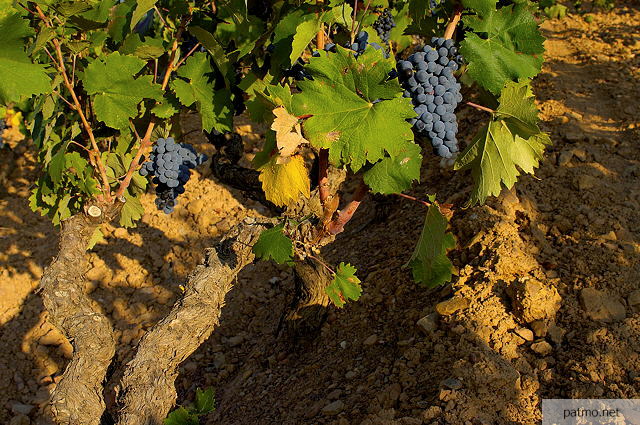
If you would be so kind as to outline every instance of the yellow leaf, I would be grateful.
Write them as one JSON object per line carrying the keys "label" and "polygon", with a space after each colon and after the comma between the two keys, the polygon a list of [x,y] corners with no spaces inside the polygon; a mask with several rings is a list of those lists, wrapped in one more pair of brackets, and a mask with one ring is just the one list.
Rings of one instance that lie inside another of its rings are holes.
{"label": "yellow leaf", "polygon": [[273,113],[276,117],[270,128],[276,132],[276,142],[281,157],[279,158],[278,163],[284,163],[288,157],[294,154],[298,147],[303,144],[308,142],[302,135],[301,127],[298,121],[298,118],[292,115],[283,107],[278,107],[273,109]]}
{"label": "yellow leaf", "polygon": [[260,173],[259,178],[261,182],[266,198],[270,201],[279,206],[286,206],[296,202],[300,194],[308,198],[310,195],[310,182],[307,169],[301,156],[297,155],[291,157],[286,163],[278,164],[278,155],[274,155],[266,164],[259,168]]}

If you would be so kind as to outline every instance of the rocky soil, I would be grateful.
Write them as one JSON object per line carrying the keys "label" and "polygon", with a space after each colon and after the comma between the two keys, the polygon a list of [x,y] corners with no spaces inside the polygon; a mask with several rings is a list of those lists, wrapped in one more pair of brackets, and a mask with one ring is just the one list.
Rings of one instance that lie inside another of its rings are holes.
{"label": "rocky soil", "polygon": [[[183,366],[177,384],[182,402],[191,400],[196,387],[216,388],[218,409],[206,419],[206,424],[331,424],[394,425],[443,424],[534,424],[540,422],[540,401],[544,398],[640,398],[640,10],[623,4],[612,11],[594,13],[590,24],[577,14],[544,23],[547,63],[534,83],[544,127],[554,141],[535,177],[526,177],[512,190],[482,207],[456,210],[451,226],[460,248],[452,254],[458,273],[452,285],[432,290],[415,286],[405,265],[422,227],[425,210],[420,204],[395,198],[383,205],[368,200],[348,230],[324,254],[331,262],[347,261],[357,266],[365,291],[360,301],[332,312],[316,341],[289,349],[274,337],[278,321],[293,289],[291,270],[260,262],[243,270],[222,314],[222,326]],[[143,197],[147,213],[137,229],[106,228],[107,240],[92,251],[87,290],[113,322],[119,340],[118,361],[126,360],[141,337],[165,313],[180,294],[180,285],[213,240],[245,217],[266,214],[263,208],[218,183],[203,169],[189,183],[182,203],[170,217],[154,210],[152,193]],[[24,425],[41,421],[40,408],[56,384],[71,352],[71,345],[49,325],[36,289],[42,271],[56,251],[57,233],[48,222],[30,211],[26,200],[34,167],[28,152],[21,157],[0,199],[0,423]],[[470,176],[440,169],[435,158],[426,165],[422,184],[411,193],[419,198],[436,191],[440,200],[462,205],[467,194]],[[461,113],[462,138],[469,141],[482,113],[465,108]],[[258,141],[257,131],[241,121],[238,126],[250,145]],[[196,138],[200,150],[211,152],[211,146]],[[386,219],[375,213],[387,209]]]}

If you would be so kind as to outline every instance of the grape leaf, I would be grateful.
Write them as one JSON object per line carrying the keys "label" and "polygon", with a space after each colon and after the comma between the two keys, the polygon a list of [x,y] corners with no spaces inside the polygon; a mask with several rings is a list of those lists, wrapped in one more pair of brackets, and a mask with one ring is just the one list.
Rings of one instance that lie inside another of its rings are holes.
{"label": "grape leaf", "polygon": [[198,425],[200,423],[196,414],[193,414],[183,407],[179,407],[170,413],[164,421],[164,425]]}
{"label": "grape leaf", "polygon": [[199,387],[196,391],[195,405],[195,409],[199,415],[207,414],[211,412],[215,409],[215,400],[214,391],[211,387],[203,391]]}
{"label": "grape leaf", "polygon": [[495,94],[500,93],[506,82],[535,76],[540,72],[543,59],[544,49],[543,45],[544,39],[540,32],[531,7],[528,3],[505,6],[496,11],[488,8],[483,13],[464,17],[464,23],[475,32],[467,32],[460,50],[468,64],[468,74],[483,87]]}
{"label": "grape leaf", "polygon": [[370,47],[356,59],[351,51],[338,46],[336,53],[322,52],[320,57],[312,57],[307,68],[314,79],[296,82],[302,92],[293,96],[293,113],[298,116],[311,115],[303,124],[304,134],[311,144],[319,148],[328,148],[331,163],[336,166],[349,165],[352,171],[356,172],[367,162],[374,163],[383,158],[386,152],[392,156],[398,155],[403,141],[413,141],[411,126],[406,120],[415,116],[410,100],[402,97],[402,90],[397,79],[389,80],[388,73],[394,66],[394,59],[385,59],[382,52]]}
{"label": "grape leaf", "polygon": [[299,57],[313,37],[320,23],[317,13],[309,13],[302,9],[293,9],[279,20],[274,30],[273,42],[272,69],[274,75],[280,75],[279,68],[288,67]]}
{"label": "grape leaf", "polygon": [[283,233],[284,223],[283,223],[272,228],[265,230],[261,233],[257,242],[253,247],[253,251],[255,255],[265,261],[272,260],[279,264],[291,264],[293,255],[293,245],[292,240]]}
{"label": "grape leaf", "polygon": [[500,104],[491,122],[480,130],[470,145],[458,157],[455,164],[455,169],[471,169],[475,182],[468,205],[484,202],[488,196],[499,195],[503,185],[508,188],[512,187],[520,173],[518,167],[524,172],[532,174],[542,158],[545,146],[551,143],[550,137],[539,129],[537,111],[529,86],[521,83],[509,82],[504,88],[500,97]]}
{"label": "grape leaf", "polygon": [[292,156],[289,161],[279,164],[277,160],[279,155],[275,155],[270,158],[268,162],[259,168],[260,173],[259,178],[261,182],[266,198],[270,201],[279,206],[285,206],[294,203],[301,194],[307,198],[310,196],[310,182],[307,170],[305,166],[304,159],[299,155]]}
{"label": "grape leaf", "polygon": [[421,235],[417,245],[411,258],[408,263],[412,270],[414,280],[429,287],[435,287],[443,284],[451,280],[453,265],[446,255],[447,251],[455,247],[455,238],[447,229],[448,222],[446,218],[440,211],[438,206],[434,204],[429,207]]}
{"label": "grape leaf", "polygon": [[421,149],[420,146],[412,142],[404,142],[404,146],[401,151],[395,157],[386,157],[377,163],[370,169],[365,172],[363,176],[364,181],[375,193],[388,194],[399,193],[409,188],[414,180],[419,180],[422,161]]}
{"label": "grape leaf", "polygon": [[44,66],[32,63],[24,49],[25,44],[23,38],[33,34],[33,30],[29,27],[28,22],[18,14],[10,14],[0,18],[0,65],[0,103],[5,104],[19,101],[24,97],[51,92],[50,80],[45,71]]}
{"label": "grape leaf", "polygon": [[141,203],[139,198],[128,194],[126,198],[126,202],[122,208],[119,222],[122,227],[129,228],[136,227],[136,222],[141,218],[144,213],[144,208]]}
{"label": "grape leaf", "polygon": [[138,23],[147,12],[155,6],[157,0],[138,0],[132,16],[130,26],[130,30],[133,30]]}
{"label": "grape leaf", "polygon": [[148,98],[158,100],[162,100],[162,91],[159,85],[153,83],[153,76],[145,75],[136,79],[132,77],[139,72],[146,63],[142,60],[133,56],[123,55],[115,52],[103,58],[95,60],[87,66],[82,77],[83,83],[87,93],[94,96],[94,108],[97,118],[110,127],[118,129],[124,129],[129,127],[129,119],[135,117],[138,113],[138,105],[143,99]]}
{"label": "grape leaf", "polygon": [[104,236],[100,227],[97,227],[91,237],[88,243],[87,250],[91,250],[96,244],[100,242],[104,242]]}
{"label": "grape leaf", "polygon": [[360,285],[361,281],[355,276],[356,268],[348,264],[341,262],[338,267],[335,275],[330,285],[327,286],[325,290],[332,302],[338,307],[343,307],[347,300],[358,300],[362,293],[362,289]]}
{"label": "grape leaf", "polygon": [[497,0],[462,0],[462,3],[465,9],[470,9],[476,12],[483,14],[487,14],[493,12],[495,13]]}
{"label": "grape leaf", "polygon": [[278,160],[287,158],[294,154],[300,145],[308,143],[308,141],[301,135],[301,127],[298,118],[288,113],[288,111],[283,107],[278,107],[273,109],[273,113],[276,117],[273,122],[271,127],[276,133],[277,148],[278,147],[280,156]]}
{"label": "grape leaf", "polygon": [[227,89],[215,90],[212,78],[213,70],[206,54],[202,52],[198,52],[189,58],[184,65],[179,68],[177,74],[180,78],[173,81],[171,86],[179,100],[184,106],[189,107],[195,103],[202,120],[202,128],[207,131],[211,131],[214,127],[219,131],[232,131],[233,109],[230,102],[231,94]]}

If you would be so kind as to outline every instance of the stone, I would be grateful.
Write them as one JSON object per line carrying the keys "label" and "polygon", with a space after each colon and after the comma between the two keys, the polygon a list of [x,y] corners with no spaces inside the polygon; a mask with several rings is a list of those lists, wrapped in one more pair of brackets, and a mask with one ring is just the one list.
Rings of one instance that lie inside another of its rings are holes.
{"label": "stone", "polygon": [[556,288],[533,279],[517,280],[507,287],[507,293],[511,299],[514,313],[521,321],[528,323],[532,322],[536,320],[554,318],[560,307],[561,302],[561,298]]}
{"label": "stone", "polygon": [[377,335],[373,334],[371,335],[363,341],[363,344],[367,346],[369,346],[374,345],[377,341]]}
{"label": "stone", "polygon": [[11,408],[12,412],[16,414],[28,415],[34,410],[35,406],[27,404],[19,403],[12,403]]}
{"label": "stone", "polygon": [[597,180],[596,178],[589,175],[581,175],[576,178],[575,182],[575,186],[581,191],[585,190],[589,190],[593,188],[597,185]]}
{"label": "stone", "polygon": [[626,309],[618,297],[607,294],[594,288],[583,288],[580,293],[580,300],[583,307],[588,316],[593,320],[605,322],[613,322],[623,320],[626,316]]}
{"label": "stone", "polygon": [[346,379],[352,379],[356,377],[357,375],[357,373],[355,371],[351,370],[345,374]]}
{"label": "stone", "polygon": [[640,305],[640,290],[635,290],[628,296],[627,300],[629,305],[631,306],[635,306]]}
{"label": "stone", "polygon": [[437,313],[432,313],[425,316],[420,319],[416,322],[417,327],[426,335],[430,335],[437,330],[438,326],[437,321]]}
{"label": "stone", "polygon": [[422,418],[425,420],[432,420],[438,417],[442,414],[442,408],[438,406],[431,406],[425,410],[422,414]]}
{"label": "stone", "polygon": [[571,151],[562,151],[558,156],[557,161],[557,165],[560,166],[564,166],[568,164],[571,160],[573,157],[573,152]]}
{"label": "stone", "polygon": [[469,306],[470,302],[468,299],[461,296],[455,296],[448,300],[438,303],[435,308],[438,313],[443,316],[448,316],[458,311],[465,309]]}
{"label": "stone", "polygon": [[548,329],[548,334],[552,341],[557,345],[561,344],[563,340],[564,336],[566,332],[564,329],[554,324],[551,324]]}
{"label": "stone", "polygon": [[338,400],[324,406],[321,410],[322,414],[329,416],[333,416],[337,415],[343,411],[345,407],[344,401]]}
{"label": "stone", "polygon": [[458,390],[462,388],[462,382],[458,379],[450,377],[446,379],[442,382],[442,386],[452,390]]}
{"label": "stone", "polygon": [[519,328],[515,330],[516,334],[521,337],[526,341],[533,341],[534,339],[534,335],[533,331],[527,328]]}
{"label": "stone", "polygon": [[342,395],[342,390],[340,389],[335,389],[328,394],[326,395],[327,399],[331,400],[335,400],[339,399]]}
{"label": "stone", "polygon": [[540,337],[541,338],[546,336],[548,331],[548,323],[544,320],[537,320],[531,323],[531,327],[536,337]]}
{"label": "stone", "polygon": [[531,349],[538,354],[545,356],[551,353],[553,349],[552,350],[552,346],[547,342],[545,341],[542,341],[531,344]]}
{"label": "stone", "polygon": [[32,423],[31,422],[27,416],[20,414],[15,416],[9,421],[9,425],[29,425]]}
{"label": "stone", "polygon": [[241,334],[228,338],[227,342],[230,347],[235,347],[239,345],[243,342],[244,338],[245,337]]}

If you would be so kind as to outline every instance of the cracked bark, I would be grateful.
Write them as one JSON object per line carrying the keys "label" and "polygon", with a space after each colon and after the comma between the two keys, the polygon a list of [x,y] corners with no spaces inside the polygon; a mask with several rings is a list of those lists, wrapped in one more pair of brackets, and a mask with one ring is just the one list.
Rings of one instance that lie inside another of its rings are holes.
{"label": "cracked bark", "polygon": [[170,313],[147,333],[140,342],[135,356],[128,364],[123,376],[117,398],[119,409],[118,425],[161,425],[176,400],[175,382],[178,365],[186,359],[207,339],[218,324],[226,295],[232,287],[237,274],[248,264],[254,260],[252,248],[265,226],[258,224],[240,224],[231,232],[228,238],[207,251],[204,263],[198,266],[188,278],[183,297],[174,306]]}
{"label": "cracked bark", "polygon": [[103,397],[103,382],[109,365],[115,352],[115,341],[110,321],[96,308],[92,299],[85,293],[84,274],[88,267],[87,248],[90,238],[99,224],[109,220],[119,212],[121,204],[100,207],[103,213],[97,218],[82,214],[78,214],[64,221],[61,226],[58,255],[46,269],[41,279],[40,285],[44,305],[49,314],[49,321],[61,331],[72,343],[74,350],[73,355],[51,397],[47,410],[52,419],[58,424],[73,425],[98,425],[105,408]]}

